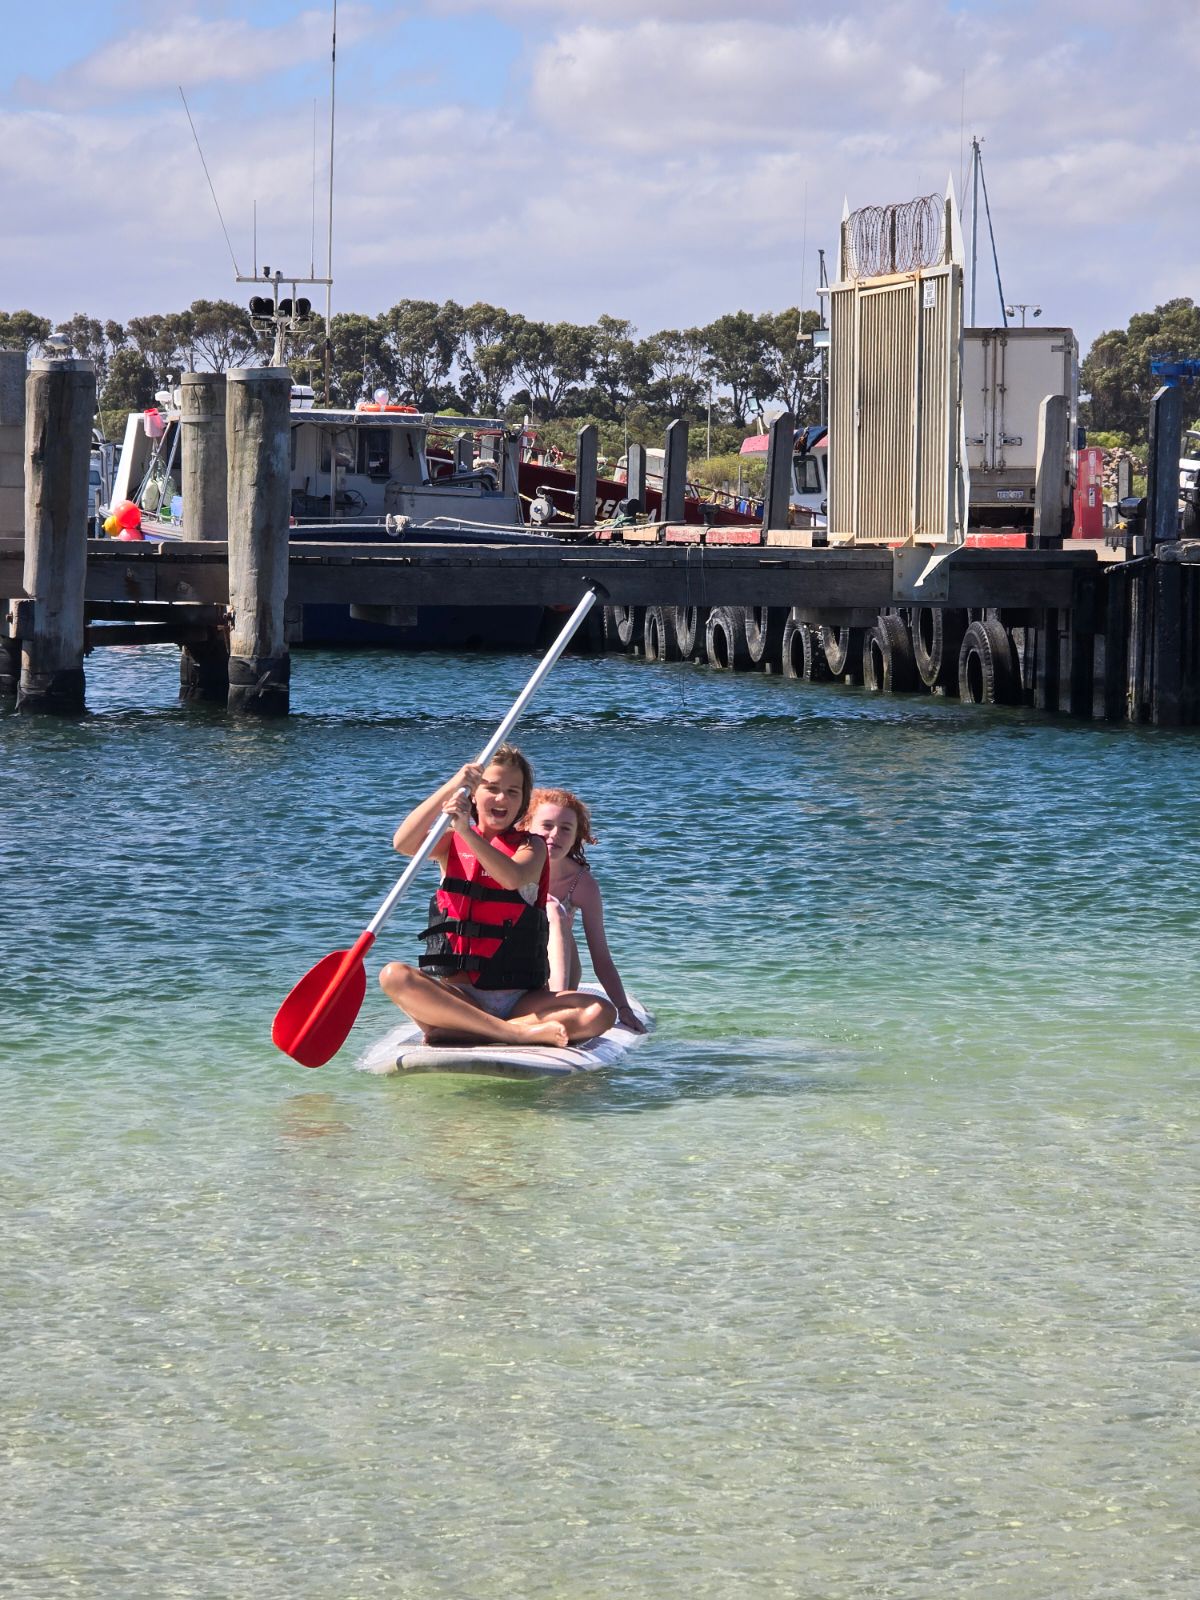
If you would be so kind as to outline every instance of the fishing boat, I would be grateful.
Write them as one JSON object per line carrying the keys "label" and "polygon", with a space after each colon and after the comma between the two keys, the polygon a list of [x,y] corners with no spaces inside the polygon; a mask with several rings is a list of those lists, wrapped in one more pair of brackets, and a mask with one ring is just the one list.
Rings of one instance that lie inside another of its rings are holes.
{"label": "fishing boat", "polygon": [[[395,543],[406,539],[424,542],[545,543],[550,534],[526,527],[522,513],[515,437],[500,419],[439,416],[394,403],[383,391],[352,409],[316,408],[310,387],[293,385],[290,434],[292,538],[329,543]],[[545,614],[540,606],[459,607],[449,604],[383,620],[352,615],[345,605],[313,605],[304,607],[303,642],[325,644],[386,643],[398,648],[527,648],[536,642]],[[188,511],[181,494],[180,391],[162,391],[154,408],[129,414],[109,505],[130,502],[138,508],[144,538],[204,537],[204,530],[186,527]]]}

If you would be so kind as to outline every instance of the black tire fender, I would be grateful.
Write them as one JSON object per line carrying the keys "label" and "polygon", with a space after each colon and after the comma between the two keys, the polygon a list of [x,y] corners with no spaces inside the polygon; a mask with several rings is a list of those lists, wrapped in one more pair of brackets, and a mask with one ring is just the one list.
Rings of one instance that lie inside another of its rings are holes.
{"label": "black tire fender", "polygon": [[875,627],[867,634],[863,650],[863,682],[868,691],[878,693],[901,693],[915,691],[918,681],[911,640],[904,619],[895,612],[880,614]]}
{"label": "black tire fender", "polygon": [[643,621],[642,613],[644,608],[633,606],[614,606],[608,609],[611,614],[611,631],[617,642],[617,647],[627,651],[641,642]]}
{"label": "black tire fender", "polygon": [[1018,704],[1020,699],[1020,689],[1012,640],[1002,624],[993,619],[973,621],[966,629],[960,649],[958,667],[959,691],[962,701],[973,704]]}
{"label": "black tire fender", "polygon": [[746,646],[744,625],[739,608],[717,607],[709,612],[705,626],[705,650],[709,665],[718,670],[744,670],[751,664]]}
{"label": "black tire fender", "polygon": [[744,627],[747,651],[753,665],[772,666],[779,659],[783,631],[790,614],[785,608],[748,606],[744,608]]}
{"label": "black tire fender", "polygon": [[949,693],[958,693],[958,660],[964,633],[968,624],[967,614],[963,609],[925,606],[913,609],[911,631],[915,665],[922,682],[931,689],[940,687]]}
{"label": "black tire fender", "polygon": [[839,680],[849,677],[855,682],[861,682],[864,630],[856,627],[831,627],[823,626],[820,631],[821,642],[832,677]]}
{"label": "black tire fender", "polygon": [[678,660],[679,654],[675,633],[669,617],[669,608],[658,606],[645,607],[643,626],[643,655],[647,662],[658,662]]}
{"label": "black tire fender", "polygon": [[698,607],[666,607],[670,628],[673,635],[679,659],[690,660],[695,655],[701,622],[701,615]]}

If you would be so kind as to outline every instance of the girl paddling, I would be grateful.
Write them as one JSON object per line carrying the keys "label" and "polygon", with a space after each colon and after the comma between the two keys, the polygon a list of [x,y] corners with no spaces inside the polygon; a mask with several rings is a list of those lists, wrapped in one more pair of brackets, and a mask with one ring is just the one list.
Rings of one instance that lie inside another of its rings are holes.
{"label": "girl paddling", "polygon": [[503,744],[485,770],[469,763],[412,811],[396,829],[393,844],[400,853],[412,855],[419,848],[440,813],[451,817],[452,827],[431,852],[443,876],[430,907],[430,925],[422,934],[429,946],[417,969],[400,962],[389,963],[379,975],[383,991],[421,1027],[429,1043],[485,1040],[508,1044],[566,1045],[596,1037],[615,1023],[615,1007],[599,997],[549,985],[547,898],[550,875],[546,844],[516,825],[529,806],[533,771],[517,747]]}
{"label": "girl paddling", "polygon": [[616,1008],[619,1023],[637,1033],[646,1029],[632,1009],[607,944],[601,892],[584,854],[584,846],[596,842],[587,806],[568,790],[541,788],[534,790],[522,827],[545,841],[550,863],[548,914],[549,924],[550,986],[575,990],[581,981],[581,961],[573,930],[574,913],[579,909],[594,973]]}

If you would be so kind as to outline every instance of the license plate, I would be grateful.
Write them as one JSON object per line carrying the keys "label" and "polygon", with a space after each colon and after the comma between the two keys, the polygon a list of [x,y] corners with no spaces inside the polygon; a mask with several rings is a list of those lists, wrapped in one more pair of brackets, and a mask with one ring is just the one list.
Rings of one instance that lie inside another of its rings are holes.
{"label": "license plate", "polygon": [[1017,488],[1000,488],[996,490],[996,499],[1002,501],[1013,501],[1026,499],[1027,495],[1027,491]]}

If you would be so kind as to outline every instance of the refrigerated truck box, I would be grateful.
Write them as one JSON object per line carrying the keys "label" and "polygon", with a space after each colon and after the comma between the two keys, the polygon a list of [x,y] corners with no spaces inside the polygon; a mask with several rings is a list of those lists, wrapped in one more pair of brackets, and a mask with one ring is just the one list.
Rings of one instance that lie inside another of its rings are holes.
{"label": "refrigerated truck box", "polygon": [[1068,397],[1067,451],[1064,466],[1064,509],[1071,509],[1075,480],[1075,452],[1078,394],[1078,346],[1072,329],[1059,327],[1011,328],[964,328],[962,377],[964,429],[970,477],[970,522],[975,524],[1027,526],[1032,524],[1037,465],[1039,411],[1043,398],[1054,393]]}

